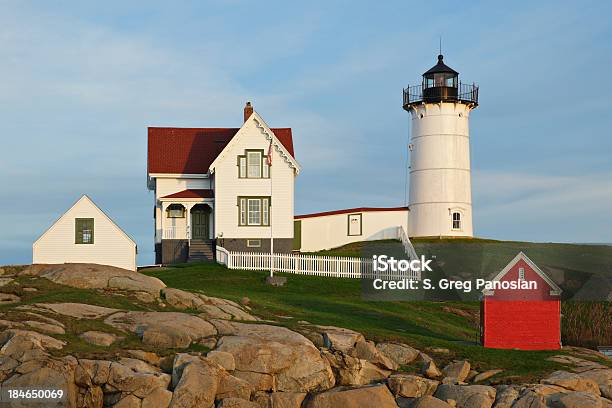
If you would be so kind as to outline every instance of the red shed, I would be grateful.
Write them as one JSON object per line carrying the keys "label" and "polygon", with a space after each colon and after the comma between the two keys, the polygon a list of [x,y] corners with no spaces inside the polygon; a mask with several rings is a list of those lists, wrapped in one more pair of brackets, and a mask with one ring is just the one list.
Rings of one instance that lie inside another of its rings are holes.
{"label": "red shed", "polygon": [[[484,289],[481,304],[481,340],[484,347],[506,349],[539,350],[549,350],[560,349],[561,345],[560,330],[560,301],[561,289],[536,265],[521,251],[507,266],[491,280],[496,285],[494,289]],[[519,287],[514,289],[504,288],[513,283]]]}

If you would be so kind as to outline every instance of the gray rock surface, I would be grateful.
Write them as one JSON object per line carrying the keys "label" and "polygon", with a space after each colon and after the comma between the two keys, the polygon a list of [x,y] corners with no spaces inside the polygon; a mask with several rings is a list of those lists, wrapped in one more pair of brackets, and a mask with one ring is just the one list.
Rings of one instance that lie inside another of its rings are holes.
{"label": "gray rock surface", "polygon": [[161,289],[166,285],[160,280],[156,278],[147,276],[140,273],[110,266],[94,264],[56,264],[54,265],[33,265],[21,272],[22,274],[39,276],[44,277],[56,283],[79,288],[90,289],[113,289],[131,291],[141,291],[150,293],[158,297]]}

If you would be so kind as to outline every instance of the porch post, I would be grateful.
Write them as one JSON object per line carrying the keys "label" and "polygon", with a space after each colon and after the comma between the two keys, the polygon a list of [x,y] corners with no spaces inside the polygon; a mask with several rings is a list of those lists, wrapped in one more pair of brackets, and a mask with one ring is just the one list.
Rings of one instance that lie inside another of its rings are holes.
{"label": "porch post", "polygon": [[192,237],[191,228],[191,210],[194,205],[195,204],[185,204],[186,212],[187,223],[186,224],[186,233],[188,242],[188,246],[190,245],[191,235]]}
{"label": "porch post", "polygon": [[160,242],[164,239],[165,229],[164,220],[166,213],[166,211],[168,204],[164,202],[161,202],[161,207],[160,224],[161,234],[161,238]]}
{"label": "porch post", "polygon": [[211,211],[208,218],[209,228],[209,234],[208,238],[210,239],[214,239],[215,235],[214,228],[215,230],[214,217],[214,212],[215,210],[213,202],[209,202],[205,204],[208,204],[211,209]]}

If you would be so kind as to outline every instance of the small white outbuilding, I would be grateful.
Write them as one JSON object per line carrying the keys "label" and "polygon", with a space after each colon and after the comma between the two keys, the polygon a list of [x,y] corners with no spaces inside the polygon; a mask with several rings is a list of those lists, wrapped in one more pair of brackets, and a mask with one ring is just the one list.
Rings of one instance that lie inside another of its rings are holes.
{"label": "small white outbuilding", "polygon": [[136,271],[136,264],[137,246],[134,240],[130,237],[85,194],[33,243],[33,264],[89,263],[113,266],[129,270]]}

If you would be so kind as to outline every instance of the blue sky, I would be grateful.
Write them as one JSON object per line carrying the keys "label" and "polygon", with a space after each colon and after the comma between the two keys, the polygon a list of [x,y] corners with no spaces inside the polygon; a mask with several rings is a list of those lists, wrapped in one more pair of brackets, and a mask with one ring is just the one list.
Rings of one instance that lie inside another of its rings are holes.
{"label": "blue sky", "polygon": [[244,103],[248,99],[272,127],[293,127],[297,159],[304,168],[296,183],[296,213],[303,213],[359,206],[393,206],[404,204],[409,115],[401,109],[401,87],[420,82],[420,75],[435,63],[440,34],[446,63],[460,72],[460,79],[480,84],[480,106],[471,116],[474,222],[477,236],[503,239],[566,242],[612,242],[612,31],[610,2],[463,2],[460,7],[454,2],[300,2],[214,1],[210,2],[0,2],[0,264],[31,262],[31,242],[83,193],[87,193],[138,241],[141,265],[153,261],[152,193],[146,190],[146,126],[239,127]]}

